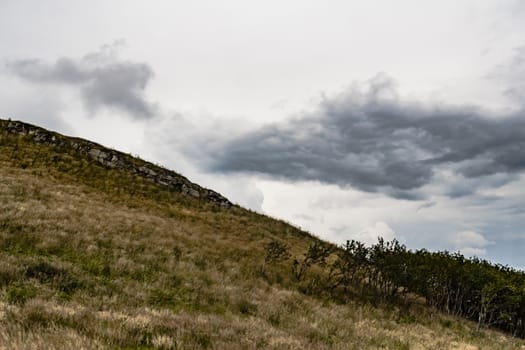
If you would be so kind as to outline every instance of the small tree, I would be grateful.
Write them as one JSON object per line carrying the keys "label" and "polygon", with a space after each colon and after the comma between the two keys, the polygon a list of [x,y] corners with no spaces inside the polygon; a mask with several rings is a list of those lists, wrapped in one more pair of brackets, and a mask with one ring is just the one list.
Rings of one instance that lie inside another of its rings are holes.
{"label": "small tree", "polygon": [[274,264],[285,261],[290,257],[289,246],[286,244],[276,240],[272,240],[272,241],[268,243],[265,247],[266,254],[265,259],[265,263]]}
{"label": "small tree", "polygon": [[293,263],[293,270],[295,278],[299,281],[310,267],[315,264],[322,266],[326,265],[326,260],[332,251],[331,247],[325,244],[319,242],[315,242],[310,245],[301,262],[295,259]]}
{"label": "small tree", "polygon": [[275,265],[282,262],[286,261],[290,258],[289,247],[287,244],[281,242],[276,240],[273,240],[265,245],[265,259],[260,271],[265,278],[269,278],[266,274],[266,264]]}

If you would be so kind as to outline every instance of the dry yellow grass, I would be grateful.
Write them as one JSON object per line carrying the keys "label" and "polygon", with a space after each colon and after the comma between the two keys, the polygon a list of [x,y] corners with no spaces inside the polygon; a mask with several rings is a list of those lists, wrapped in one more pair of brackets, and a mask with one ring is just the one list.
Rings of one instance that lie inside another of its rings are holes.
{"label": "dry yellow grass", "polygon": [[[396,307],[374,307],[365,303],[351,302],[343,304],[299,293],[287,264],[277,264],[263,274],[264,245],[274,238],[290,245],[292,255],[299,256],[314,238],[284,223],[235,207],[227,210],[173,193],[167,193],[161,188],[101,167],[48,147],[17,140],[20,159],[12,158],[15,139],[3,136],[0,150],[0,349],[89,349],[112,348],[173,349],[253,349],[257,348],[282,349],[524,349],[523,342],[493,331],[476,332],[475,325],[416,306],[408,314]],[[128,190],[135,185],[143,189],[132,196]]]}

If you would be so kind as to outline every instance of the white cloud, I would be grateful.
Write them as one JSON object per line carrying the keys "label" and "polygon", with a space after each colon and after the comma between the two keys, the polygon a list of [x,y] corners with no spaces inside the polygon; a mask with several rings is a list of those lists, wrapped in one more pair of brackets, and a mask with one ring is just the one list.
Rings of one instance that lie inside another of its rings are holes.
{"label": "white cloud", "polygon": [[489,245],[494,244],[494,242],[487,240],[481,233],[473,231],[461,231],[451,237],[450,241],[454,244],[455,248],[467,256],[472,256],[474,255],[481,256],[486,254],[486,247]]}
{"label": "white cloud", "polygon": [[463,247],[467,246],[474,247],[483,247],[491,243],[491,242],[486,239],[483,235],[477,232],[473,231],[462,231],[453,236],[452,241],[457,247]]}
{"label": "white cloud", "polygon": [[0,118],[9,118],[17,120],[21,120],[44,127],[65,132],[71,132],[71,126],[62,117],[67,108],[67,105],[61,95],[54,89],[44,89],[25,85],[10,77],[5,75],[0,72],[0,78],[3,82],[0,86],[0,99],[1,101]]}
{"label": "white cloud", "polygon": [[394,230],[385,222],[376,222],[370,226],[366,227],[358,233],[355,237],[355,239],[369,245],[377,243],[379,237],[381,237],[387,241],[390,241],[396,237]]}
{"label": "white cloud", "polygon": [[465,247],[458,250],[465,256],[468,257],[474,257],[472,256],[480,257],[486,255],[486,250],[487,249],[483,248]]}

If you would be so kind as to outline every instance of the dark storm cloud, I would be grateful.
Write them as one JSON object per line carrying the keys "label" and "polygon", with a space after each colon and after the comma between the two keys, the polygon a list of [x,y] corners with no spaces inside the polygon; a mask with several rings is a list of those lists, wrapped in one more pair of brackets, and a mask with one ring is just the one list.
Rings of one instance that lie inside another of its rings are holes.
{"label": "dark storm cloud", "polygon": [[85,106],[89,111],[93,112],[102,107],[115,108],[126,112],[134,118],[152,118],[156,112],[156,106],[147,100],[144,91],[153,76],[153,71],[148,64],[124,61],[117,59],[112,46],[104,46],[101,51],[88,54],[80,59],[62,58],[53,63],[49,63],[34,59],[26,60],[16,60],[8,63],[7,68],[10,72],[25,80],[38,84],[60,84],[72,86],[79,88]]}
{"label": "dark storm cloud", "polygon": [[[480,179],[497,174],[514,174],[525,170],[525,116],[514,115],[503,118],[490,118],[474,108],[442,106],[426,107],[416,103],[403,102],[398,99],[394,84],[385,76],[379,75],[369,81],[365,89],[353,88],[333,98],[323,98],[316,111],[289,122],[264,127],[225,143],[206,164],[210,170],[218,172],[254,172],[291,180],[314,180],[343,187],[350,186],[368,192],[381,192],[395,198],[420,199],[425,197],[418,189],[431,182],[436,169],[445,168],[468,179]],[[470,189],[455,188],[449,195],[454,196],[467,195]]]}

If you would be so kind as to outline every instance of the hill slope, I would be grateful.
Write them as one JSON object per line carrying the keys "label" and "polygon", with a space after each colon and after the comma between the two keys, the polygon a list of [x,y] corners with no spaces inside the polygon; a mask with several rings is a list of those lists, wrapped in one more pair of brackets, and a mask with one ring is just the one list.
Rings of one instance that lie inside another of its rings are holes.
{"label": "hill slope", "polygon": [[[409,311],[400,306],[343,300],[334,301],[321,295],[308,295],[308,290],[291,272],[290,260],[301,260],[304,253],[318,239],[283,222],[234,206],[218,193],[205,189],[174,173],[138,159],[84,140],[69,138],[20,122],[0,121],[0,312],[0,348],[83,348],[87,349],[110,348],[197,348],[232,349],[239,348],[318,349],[521,349],[523,342],[492,331],[477,332],[475,324],[444,315],[415,301]],[[286,248],[287,255],[271,249],[273,243]]]}

